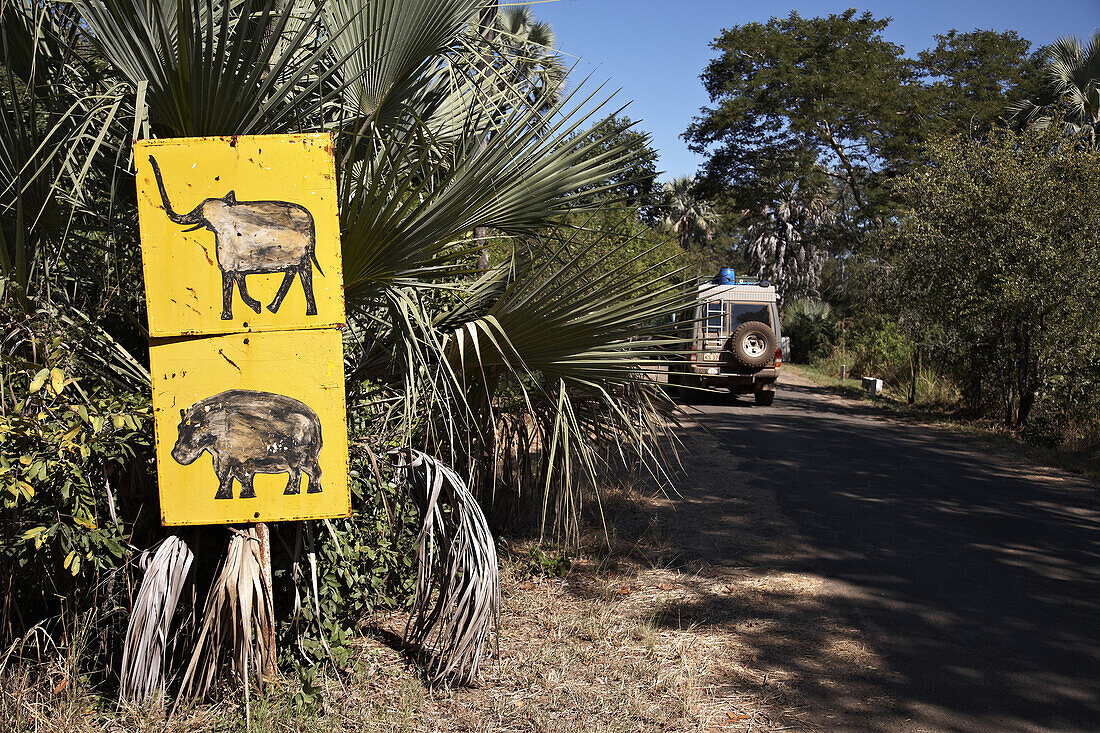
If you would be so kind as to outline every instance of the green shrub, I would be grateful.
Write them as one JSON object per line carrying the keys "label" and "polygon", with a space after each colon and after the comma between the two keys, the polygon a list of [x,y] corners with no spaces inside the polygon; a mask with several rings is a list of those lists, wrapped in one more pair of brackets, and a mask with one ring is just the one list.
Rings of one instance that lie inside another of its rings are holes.
{"label": "green shrub", "polygon": [[850,367],[852,374],[878,377],[890,384],[906,383],[911,375],[912,343],[896,323],[885,319],[873,319],[852,324],[845,329],[844,342],[848,351],[852,356]]}
{"label": "green shrub", "polygon": [[565,576],[572,567],[572,561],[567,553],[559,550],[544,551],[541,546],[533,546],[528,550],[521,566],[523,574],[528,577],[543,576],[552,578]]}
{"label": "green shrub", "polygon": [[792,361],[799,363],[810,363],[828,356],[836,346],[839,333],[838,324],[830,305],[826,302],[799,298],[784,308],[782,316],[783,334],[791,338]]}
{"label": "green shrub", "polygon": [[337,664],[344,664],[359,625],[375,610],[397,608],[412,597],[416,540],[419,526],[419,513],[408,493],[388,476],[375,474],[375,464],[353,434],[350,475],[354,514],[348,519],[273,524],[273,565],[276,569],[276,598],[287,606],[281,616],[282,651],[296,662],[319,663],[329,654]]}
{"label": "green shrub", "polygon": [[121,566],[130,556],[134,542],[146,546],[151,532],[159,532],[159,518],[153,497],[151,411],[148,396],[105,376],[99,365],[91,366],[82,358],[93,335],[43,311],[26,317],[9,311],[1,313],[12,325],[7,348],[0,357],[0,380],[4,396],[0,416],[0,487],[5,521],[0,526],[0,566],[12,603],[13,618],[2,620],[5,632],[17,634],[40,619],[79,615],[90,607],[105,572]]}

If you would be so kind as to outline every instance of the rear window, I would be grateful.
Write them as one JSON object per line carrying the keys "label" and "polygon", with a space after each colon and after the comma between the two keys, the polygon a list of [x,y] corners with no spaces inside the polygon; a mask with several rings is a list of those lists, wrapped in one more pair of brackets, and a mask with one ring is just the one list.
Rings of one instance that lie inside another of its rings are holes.
{"label": "rear window", "polygon": [[709,339],[724,338],[741,325],[751,321],[761,322],[775,329],[772,304],[766,303],[739,303],[727,301],[709,301],[700,308],[700,325],[701,337]]}
{"label": "rear window", "polygon": [[739,326],[745,323],[755,321],[764,323],[772,327],[772,321],[770,311],[769,304],[765,303],[733,303],[731,306],[731,330],[735,329]]}

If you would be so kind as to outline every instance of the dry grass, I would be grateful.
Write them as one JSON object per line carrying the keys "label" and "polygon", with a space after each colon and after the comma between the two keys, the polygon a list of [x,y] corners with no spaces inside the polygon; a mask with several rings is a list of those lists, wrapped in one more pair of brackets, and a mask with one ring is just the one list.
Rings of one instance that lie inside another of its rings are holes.
{"label": "dry grass", "polygon": [[[692,471],[682,479],[689,501],[619,492],[605,502],[610,537],[593,527],[564,578],[533,574],[529,542],[503,547],[502,614],[499,654],[486,659],[478,687],[432,691],[398,648],[406,616],[396,613],[373,618],[345,668],[324,674],[321,708],[305,712],[292,703],[297,684],[285,681],[251,700],[251,730],[261,731],[457,731],[752,731],[816,729],[802,691],[837,668],[872,669],[879,662],[860,642],[858,633],[831,620],[818,579],[777,569],[773,559],[796,550],[772,498],[737,471],[737,461],[697,430],[691,430]],[[77,684],[54,692],[55,676],[37,680],[25,668],[4,673],[0,718],[15,722],[16,731],[244,730],[241,696],[226,692],[219,704],[180,709],[166,727],[161,713],[139,710],[118,711]],[[717,512],[711,500],[722,501],[725,513]],[[812,631],[798,625],[813,618]]]}
{"label": "dry grass", "polygon": [[[504,616],[499,655],[490,659],[476,688],[430,691],[393,643],[406,622],[402,613],[378,617],[375,633],[357,643],[354,658],[339,675],[327,675],[321,711],[296,712],[288,688],[252,698],[252,730],[293,731],[310,729],[319,718],[329,731],[654,731],[768,730],[784,721],[771,709],[784,704],[780,677],[770,679],[743,658],[738,635],[767,633],[766,621],[703,619],[682,611],[710,596],[768,592],[755,583],[733,587],[723,578],[645,566],[630,559],[583,558],[566,578],[522,577],[513,564],[505,581]],[[4,678],[0,718],[13,722],[15,731],[162,730],[164,717],[153,709],[111,710],[89,690],[71,685],[54,694],[50,683],[33,680],[31,666]],[[242,706],[224,702],[179,711],[167,730],[243,730]]]}
{"label": "dry grass", "polygon": [[786,699],[781,675],[755,668],[749,647],[738,643],[743,634],[767,634],[768,621],[700,613],[713,599],[792,591],[801,579],[784,578],[731,580],[726,574],[707,570],[655,566],[637,553],[655,554],[655,532],[642,542],[581,554],[566,578],[526,577],[523,563],[509,562],[505,578],[504,617],[499,654],[486,666],[479,688],[429,693],[416,682],[400,654],[382,641],[399,631],[405,619],[397,613],[377,620],[382,633],[361,643],[356,673],[345,681],[347,692],[339,698],[330,694],[326,712],[349,729],[439,731],[657,731],[769,730],[798,723]]}

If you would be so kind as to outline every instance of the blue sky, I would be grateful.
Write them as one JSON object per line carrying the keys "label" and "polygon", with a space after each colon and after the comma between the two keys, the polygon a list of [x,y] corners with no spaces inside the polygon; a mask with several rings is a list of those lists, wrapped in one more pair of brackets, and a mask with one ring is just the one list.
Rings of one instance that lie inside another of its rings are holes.
{"label": "blue sky", "polygon": [[[639,128],[652,134],[660,155],[659,167],[666,172],[661,179],[693,174],[702,159],[689,152],[679,136],[708,100],[698,76],[714,54],[709,45],[722,28],[788,14],[793,8],[807,18],[841,11],[853,6],[852,2],[799,2],[790,4],[731,0],[558,0],[533,4],[535,16],[551,23],[558,37],[558,47],[576,63],[574,79],[592,74],[592,82],[609,82],[605,90],[618,90],[615,108],[631,100],[625,114],[641,122]],[[886,0],[855,5],[860,11],[869,10],[877,17],[893,17],[885,38],[902,46],[911,55],[934,44],[933,35],[955,29],[962,31],[976,29],[1014,30],[1038,46],[1070,33],[1084,39],[1100,22],[1100,0],[932,0],[928,2]]]}

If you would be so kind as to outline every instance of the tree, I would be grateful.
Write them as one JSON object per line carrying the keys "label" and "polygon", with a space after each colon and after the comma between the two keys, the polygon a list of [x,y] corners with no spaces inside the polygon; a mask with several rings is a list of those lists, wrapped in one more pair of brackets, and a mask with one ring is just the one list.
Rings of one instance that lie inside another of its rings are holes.
{"label": "tree", "polygon": [[998,404],[1008,427],[1024,427],[1037,400],[1057,384],[1074,385],[1076,400],[1095,406],[1100,398],[1096,352],[1100,339],[1095,317],[1100,305],[1091,279],[1100,266],[1100,153],[1065,145],[1059,129],[1006,131],[979,141],[961,135],[933,141],[925,151],[932,164],[903,178],[897,187],[906,209],[896,229],[890,230],[879,277],[891,284],[899,320],[919,344],[926,332],[944,332],[945,360],[973,405]]}
{"label": "tree", "polygon": [[658,153],[652,146],[652,139],[649,133],[638,129],[637,123],[624,115],[612,115],[582,134],[584,138],[593,144],[592,153],[593,158],[616,149],[630,149],[635,151],[629,166],[602,182],[613,186],[613,195],[616,202],[636,208],[641,219],[647,224],[654,225],[659,221],[664,187],[657,183],[658,172],[657,167]]}
{"label": "tree", "polygon": [[826,302],[810,299],[800,299],[787,302],[782,311],[783,333],[790,337],[793,354],[792,360],[801,363],[810,363],[816,359],[828,356],[836,341],[837,320],[831,306]]}
{"label": "tree", "polygon": [[678,235],[681,246],[687,251],[691,242],[703,242],[712,239],[718,223],[718,217],[710,203],[699,196],[695,180],[689,177],[677,177],[664,185],[664,201],[665,215],[663,221],[664,226]]}
{"label": "tree", "polygon": [[[556,40],[552,27],[547,23],[536,19],[528,6],[511,6],[502,12],[494,0],[481,8],[478,15],[476,62],[470,72],[480,88],[481,102],[494,120],[502,119],[518,107],[529,107],[545,114],[553,110],[562,97],[567,72],[553,46]],[[489,227],[482,222],[474,226],[474,239],[482,243],[487,242]],[[489,246],[482,246],[477,265],[481,271],[489,266]],[[482,145],[487,146],[491,130],[482,131]]]}
{"label": "tree", "polygon": [[1044,57],[1043,88],[1038,96],[1013,103],[1009,108],[1015,127],[1032,125],[1042,128],[1058,118],[1068,134],[1084,134],[1094,146],[1100,131],[1100,30],[1098,28],[1085,46],[1074,36],[1060,38],[1046,50]]}
{"label": "tree", "polygon": [[776,186],[800,189],[808,178],[824,175],[832,179],[833,241],[837,252],[852,251],[869,242],[867,233],[896,215],[896,204],[888,182],[921,164],[921,145],[929,136],[971,129],[987,130],[1003,113],[1006,96],[1025,96],[1038,78],[1034,60],[1027,55],[1030,44],[1016,33],[985,30],[939,35],[935,48],[921,52],[917,61],[906,57],[900,47],[882,38],[890,20],[851,11],[807,20],[794,11],[787,17],[725,29],[711,46],[718,52],[701,75],[712,104],[702,110],[684,135],[693,151],[707,156],[701,185],[719,203],[722,212],[760,212],[777,207]]}
{"label": "tree", "polygon": [[743,250],[750,267],[757,277],[766,278],[775,284],[780,300],[811,297],[819,297],[822,273],[829,256],[830,228],[835,219],[829,190],[804,182],[800,184],[780,181],[775,184],[775,200],[751,219],[743,238]]}
{"label": "tree", "polygon": [[501,75],[502,79],[527,98],[528,103],[546,106],[551,105],[560,95],[567,72],[555,48],[556,36],[549,22],[537,20],[529,5],[508,7],[494,17],[494,23],[501,59],[500,63],[505,69]]}
{"label": "tree", "polygon": [[902,55],[902,48],[881,38],[890,20],[850,11],[807,20],[794,11],[787,17],[725,29],[712,45],[719,55],[710,62],[701,76],[713,106],[703,109],[684,135],[692,151],[709,156],[703,168],[703,183],[708,193],[730,190],[733,208],[760,211],[770,199],[771,183],[778,178],[799,179],[818,167],[837,180],[837,189],[849,198],[857,220],[866,222],[882,214],[874,193],[881,178],[894,172],[912,158],[913,143],[918,137],[921,114],[917,66]]}
{"label": "tree", "polygon": [[953,29],[945,34],[936,34],[936,48],[921,51],[918,55],[920,70],[925,77],[927,101],[926,107],[931,129],[942,134],[950,134],[970,129],[983,132],[1006,116],[1005,101],[1028,96],[1038,89],[1040,72],[1037,60],[1029,55],[1031,43],[1012,30],[1001,32],[977,29],[963,34]]}

